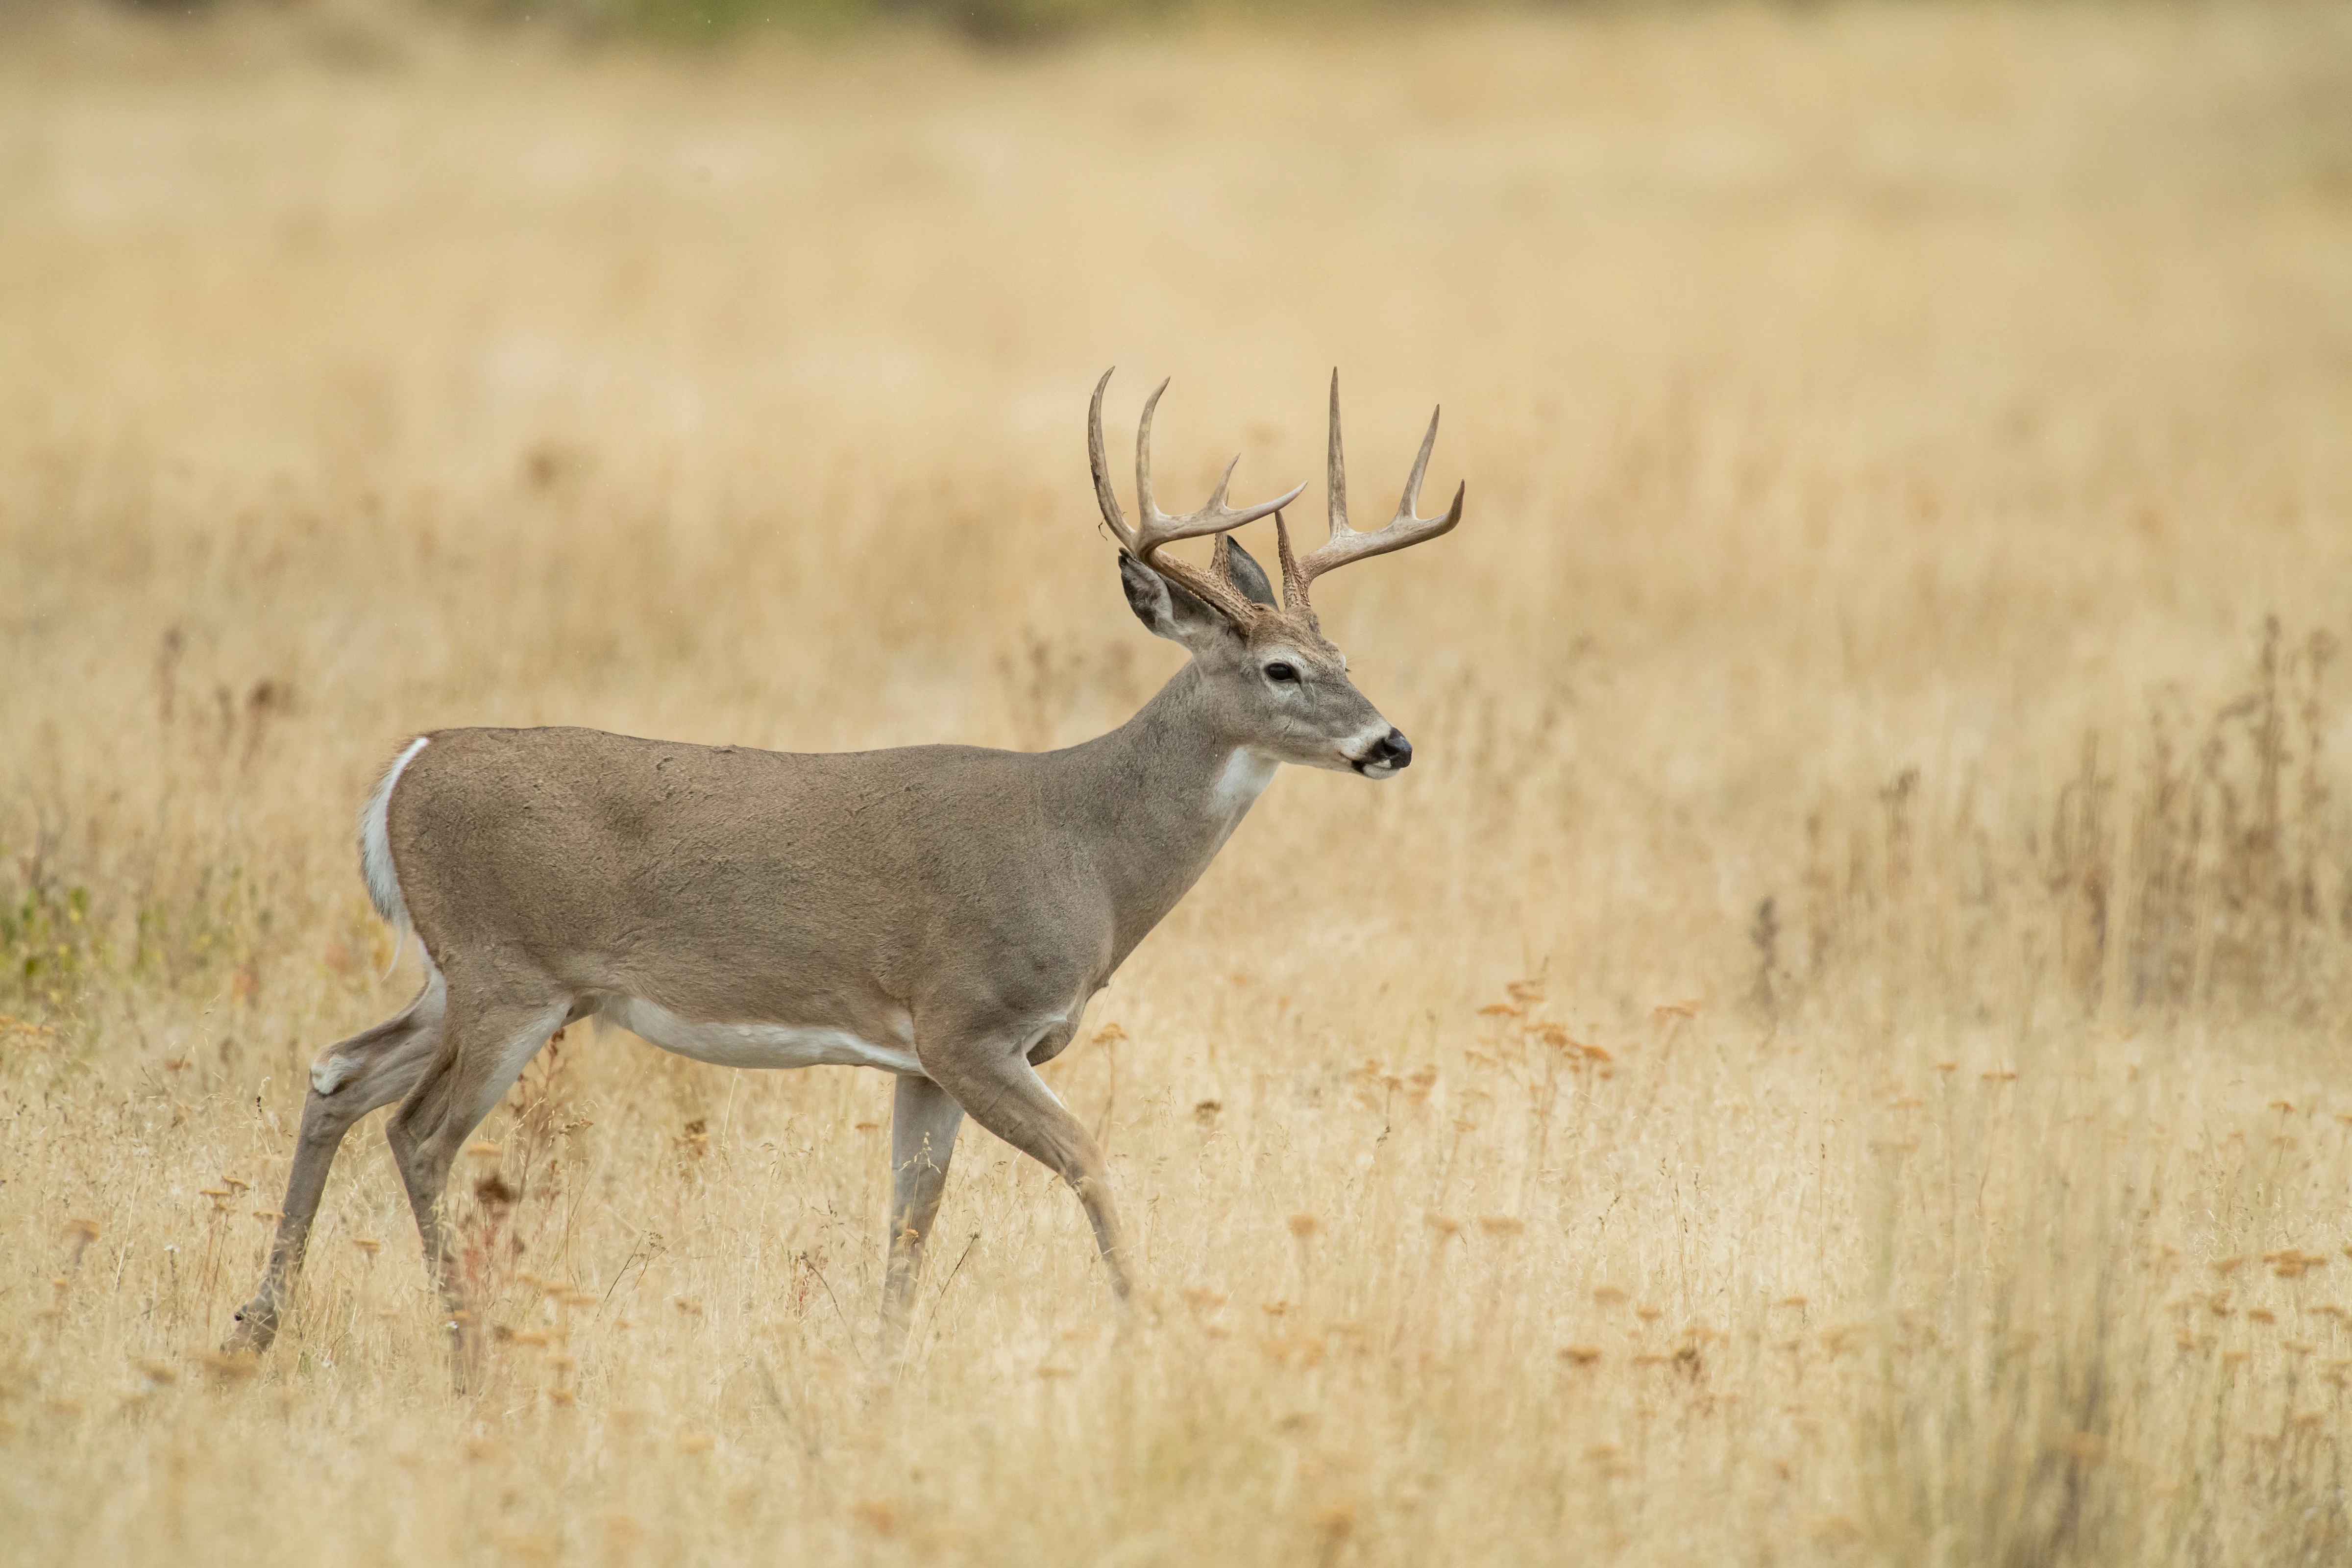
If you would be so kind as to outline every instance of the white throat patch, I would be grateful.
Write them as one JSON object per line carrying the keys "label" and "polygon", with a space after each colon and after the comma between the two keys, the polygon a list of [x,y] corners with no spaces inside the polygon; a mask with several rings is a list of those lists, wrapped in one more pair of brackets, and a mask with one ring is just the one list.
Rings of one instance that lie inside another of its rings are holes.
{"label": "white throat patch", "polygon": [[1212,788],[1213,809],[1221,816],[1235,818],[1247,810],[1272,780],[1279,764],[1278,760],[1244,747],[1231,753]]}

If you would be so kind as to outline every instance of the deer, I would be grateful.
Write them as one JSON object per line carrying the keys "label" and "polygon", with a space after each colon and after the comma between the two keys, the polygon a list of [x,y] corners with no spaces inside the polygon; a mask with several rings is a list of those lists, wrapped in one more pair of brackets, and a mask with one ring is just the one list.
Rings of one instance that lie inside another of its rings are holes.
{"label": "deer", "polygon": [[[422,947],[423,986],[396,1016],[323,1049],[310,1068],[279,1217],[259,1289],[237,1314],[228,1347],[257,1354],[275,1340],[338,1147],[357,1120],[392,1105],[386,1136],[464,1366],[469,1336],[442,1197],[457,1156],[539,1051],[570,1024],[594,1017],[687,1058],[734,1068],[868,1067],[894,1075],[889,1222],[879,1338],[889,1359],[901,1352],[956,1139],[966,1117],[1058,1175],[1081,1203],[1112,1293],[1124,1311],[1132,1286],[1118,1211],[1098,1141],[1037,1073],[1076,1038],[1089,1001],[1202,874],[1283,763],[1390,779],[1412,763],[1412,745],[1351,683],[1346,658],[1322,633],[1308,591],[1328,571],[1445,534],[1461,521],[1467,481],[1436,518],[1416,513],[1439,423],[1434,411],[1392,521],[1368,533],[1348,521],[1337,372],[1330,382],[1327,542],[1296,556],[1283,514],[1306,488],[1238,510],[1226,501],[1237,454],[1200,510],[1171,517],[1154,504],[1150,429],[1166,380],[1143,403],[1135,451],[1136,522],[1128,521],[1109,477],[1101,426],[1106,370],[1089,404],[1087,442],[1093,485],[1129,607],[1144,627],[1192,657],[1128,722],[1085,743],[1034,754],[950,744],[821,754],[657,742],[580,728],[441,729],[408,740],[368,795],[359,821],[361,871],[377,914]],[[1276,523],[1282,596],[1232,531],[1271,514]],[[1213,535],[1206,568],[1163,552],[1171,543]]]}

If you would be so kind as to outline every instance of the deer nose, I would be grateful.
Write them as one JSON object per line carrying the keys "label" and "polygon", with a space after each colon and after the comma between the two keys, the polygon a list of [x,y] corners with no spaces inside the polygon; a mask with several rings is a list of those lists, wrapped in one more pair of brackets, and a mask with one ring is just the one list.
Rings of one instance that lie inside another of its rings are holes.
{"label": "deer nose", "polygon": [[1412,754],[1412,745],[1401,731],[1392,728],[1387,735],[1375,743],[1367,761],[1374,765],[1387,765],[1400,770],[1410,764]]}

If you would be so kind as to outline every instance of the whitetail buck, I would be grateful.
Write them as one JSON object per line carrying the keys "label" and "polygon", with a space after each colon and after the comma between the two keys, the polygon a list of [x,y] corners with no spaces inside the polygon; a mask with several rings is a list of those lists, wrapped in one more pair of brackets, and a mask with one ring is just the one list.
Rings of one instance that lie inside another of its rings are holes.
{"label": "whitetail buck", "polygon": [[[1084,1205],[1114,1291],[1129,1289],[1118,1219],[1097,1143],[1034,1070],[1069,1044],[1090,998],[1201,875],[1282,763],[1390,777],[1412,760],[1411,745],[1353,686],[1307,601],[1311,583],[1330,569],[1445,533],[1460,520],[1463,490],[1439,518],[1414,515],[1438,424],[1433,416],[1393,521],[1368,534],[1348,525],[1336,374],[1328,442],[1329,541],[1295,558],[1280,512],[1300,491],[1238,511],[1225,504],[1233,463],[1201,511],[1171,518],[1154,506],[1150,456],[1156,389],[1142,409],[1136,453],[1139,523],[1126,521],[1107,472],[1100,411],[1108,372],[1091,398],[1088,435],[1094,484],[1131,608],[1150,631],[1186,647],[1193,658],[1128,723],[1085,744],[1035,755],[946,744],[831,755],[653,742],[574,728],[441,730],[410,741],[373,792],[361,819],[362,868],[376,910],[422,942],[425,984],[397,1016],[327,1048],[315,1062],[268,1271],[232,1342],[257,1350],[272,1341],[339,1143],[359,1117],[396,1101],[387,1135],[436,1279],[457,1306],[441,1202],[452,1163],[470,1134],[558,1028],[593,1015],[689,1058],[743,1068],[861,1064],[896,1074],[884,1343],[898,1348],[960,1124],[966,1115],[1064,1177]],[[1283,598],[1228,531],[1271,512],[1276,518]],[[1172,541],[1218,536],[1207,570],[1160,553]]]}

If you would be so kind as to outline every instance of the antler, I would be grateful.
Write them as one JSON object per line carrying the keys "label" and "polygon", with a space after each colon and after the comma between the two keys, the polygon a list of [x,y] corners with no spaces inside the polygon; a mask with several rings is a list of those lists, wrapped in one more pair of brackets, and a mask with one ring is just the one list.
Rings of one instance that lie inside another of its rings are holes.
{"label": "antler", "polygon": [[1162,546],[1181,540],[1226,531],[1275,512],[1294,501],[1305,488],[1303,484],[1272,501],[1238,510],[1226,505],[1227,488],[1240,455],[1229,462],[1207,504],[1195,513],[1172,517],[1159,511],[1154,502],[1150,468],[1151,426],[1156,405],[1169,384],[1165,379],[1143,405],[1136,449],[1137,490],[1141,526],[1130,529],[1124,518],[1108,475],[1101,422],[1102,398],[1113,371],[1107,370],[1092,395],[1088,427],[1089,455],[1094,483],[1102,518],[1128,552],[1194,595],[1236,625],[1245,625],[1260,609],[1233,582],[1225,551],[1217,552],[1218,572],[1206,573],[1177,558],[1154,558]]}
{"label": "antler", "polygon": [[1435,411],[1411,472],[1394,519],[1375,532],[1366,533],[1353,530],[1348,521],[1338,374],[1334,370],[1331,384],[1328,474],[1329,539],[1304,560],[1294,559],[1286,526],[1277,515],[1277,537],[1287,608],[1311,613],[1307,595],[1311,583],[1325,573],[1349,563],[1415,544],[1450,531],[1461,519],[1467,482],[1460,485],[1448,510],[1437,519],[1416,516],[1418,496],[1437,433],[1439,414]]}

